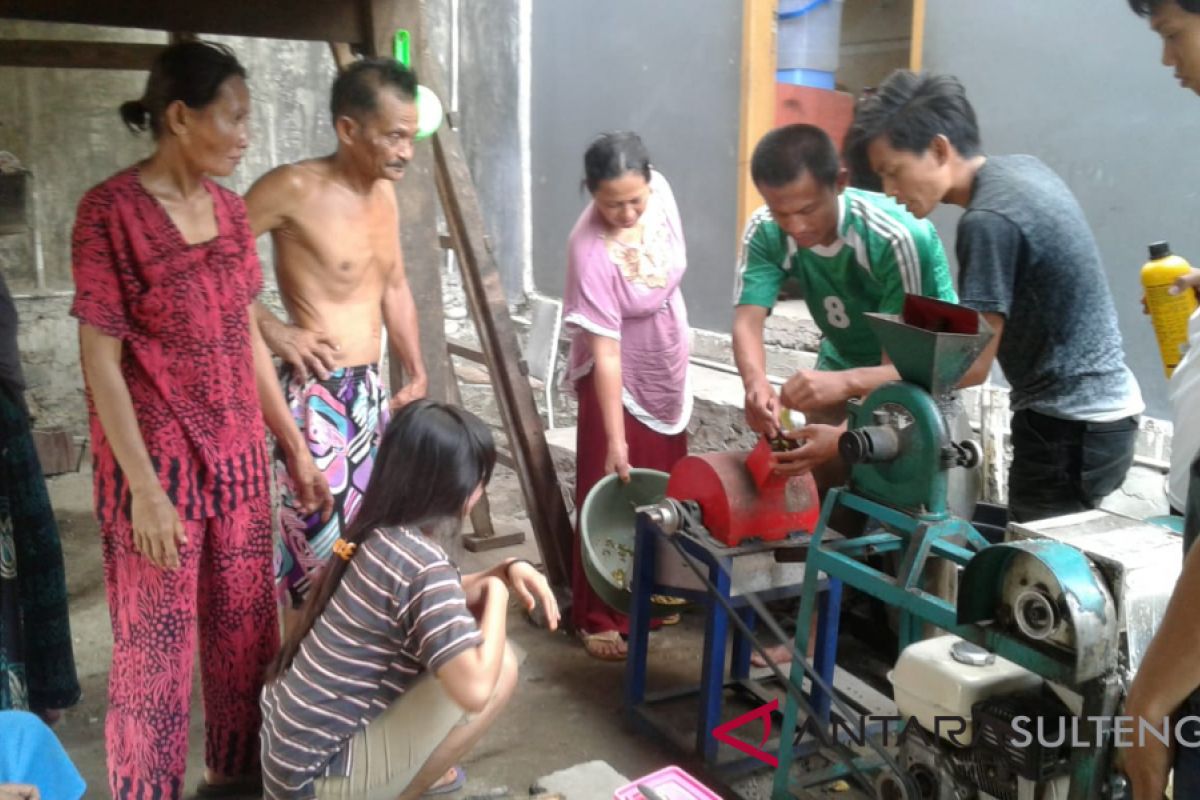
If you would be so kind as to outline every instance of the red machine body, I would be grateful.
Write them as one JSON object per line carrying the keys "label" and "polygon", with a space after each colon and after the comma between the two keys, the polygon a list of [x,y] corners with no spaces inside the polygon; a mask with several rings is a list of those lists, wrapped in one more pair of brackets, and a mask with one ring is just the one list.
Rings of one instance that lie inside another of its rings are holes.
{"label": "red machine body", "polygon": [[713,453],[688,456],[678,462],[671,472],[667,488],[667,496],[679,501],[694,500],[701,508],[704,526],[715,539],[728,546],[735,546],[747,539],[770,541],[782,539],[794,532],[811,532],[815,530],[820,512],[817,488],[811,474],[791,477],[774,474],[770,465],[771,447],[764,438],[753,451]]}

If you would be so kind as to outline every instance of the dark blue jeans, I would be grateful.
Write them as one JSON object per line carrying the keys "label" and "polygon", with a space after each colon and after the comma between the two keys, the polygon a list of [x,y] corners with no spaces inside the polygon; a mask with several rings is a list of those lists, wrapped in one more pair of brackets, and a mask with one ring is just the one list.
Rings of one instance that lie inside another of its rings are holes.
{"label": "dark blue jeans", "polygon": [[[1174,764],[1174,798],[1200,798],[1200,747],[1189,747],[1177,746]],[[1200,456],[1191,465],[1185,511],[1184,556],[1200,531]],[[1196,690],[1185,702],[1180,713],[1184,715],[1200,716],[1200,690]]]}
{"label": "dark blue jeans", "polygon": [[[1200,746],[1196,746],[1200,725],[1193,721],[1177,727],[1182,738],[1189,746],[1185,746],[1184,742],[1177,741],[1174,759],[1174,783],[1173,796],[1182,800],[1189,798],[1200,798]],[[1192,695],[1183,705],[1179,712],[1180,717],[1200,717],[1200,693]],[[1198,485],[1193,480],[1189,487],[1189,492]]]}
{"label": "dark blue jeans", "polygon": [[1089,510],[1097,507],[1101,500],[1122,485],[1133,460],[1138,424],[1136,416],[1105,423],[1064,420],[1023,409],[1013,415],[1011,431],[1013,458],[1009,476],[1009,509],[1011,521],[1025,522]]}
{"label": "dark blue jeans", "polygon": [[1185,556],[1192,542],[1200,535],[1200,453],[1191,465],[1184,513],[1185,517],[1183,543]]}

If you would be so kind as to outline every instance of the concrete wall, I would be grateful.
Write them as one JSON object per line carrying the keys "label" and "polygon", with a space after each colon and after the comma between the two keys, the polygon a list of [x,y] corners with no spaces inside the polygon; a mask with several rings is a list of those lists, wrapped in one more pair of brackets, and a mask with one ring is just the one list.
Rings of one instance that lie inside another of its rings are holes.
{"label": "concrete wall", "polygon": [[81,436],[87,428],[83,385],[79,363],[79,353],[76,321],[68,315],[73,293],[60,293],[18,298],[17,303],[20,320],[18,343],[27,384],[26,399],[37,428],[61,427]]}
{"label": "concrete wall", "polygon": [[[1040,157],[1061,175],[1075,192],[1097,237],[1119,313],[1128,361],[1139,379],[1151,414],[1167,416],[1165,381],[1152,330],[1140,309],[1138,273],[1149,242],[1167,238],[1178,253],[1200,263],[1200,227],[1195,223],[1200,207],[1195,178],[1196,141],[1200,140],[1200,100],[1174,83],[1170,71],[1159,63],[1160,44],[1145,22],[1132,14],[1125,2],[1015,0],[1003,4],[984,0],[929,0],[925,34],[925,65],[930,70],[954,73],[963,81],[978,114],[986,150],[991,153],[1029,153]],[[953,253],[953,213],[937,219],[949,251]]]}
{"label": "concrete wall", "polygon": [[[0,149],[11,151],[34,173],[34,211],[40,233],[47,289],[71,289],[70,238],[77,201],[88,188],[151,152],[149,137],[131,134],[116,115],[120,103],[141,96],[146,77],[143,72],[52,69],[0,68],[0,107],[8,110],[0,124]],[[326,105],[335,67],[325,44],[230,37],[210,37],[231,46],[247,68],[252,96],[252,144],[244,160],[225,185],[244,192],[257,177],[277,164],[330,151],[334,144]],[[166,42],[165,33],[0,20],[0,38],[26,38]],[[37,287],[30,236],[0,237],[0,266],[15,294]]]}
{"label": "concrete wall", "polygon": [[532,96],[533,258],[535,286],[543,293],[561,297],[564,280],[566,239],[588,198],[580,189],[583,150],[598,133],[619,129],[634,130],[643,137],[653,160],[671,183],[681,211],[690,264],[683,289],[693,325],[728,330],[732,319],[733,274],[740,233],[736,208],[736,155],[738,135],[742,3],[735,0],[680,0],[589,2],[585,0],[556,0],[533,4]]}
{"label": "concrete wall", "polygon": [[522,61],[528,62],[527,41],[522,35],[529,22],[528,0],[490,0],[486,4],[460,0],[458,64],[459,96],[459,124],[471,172],[477,188],[495,258],[510,302],[517,302],[531,286],[526,286],[526,275],[529,270],[528,241],[529,198],[527,193],[528,159],[528,97],[522,97],[521,77]]}
{"label": "concrete wall", "polygon": [[[32,235],[0,237],[0,266],[16,298],[21,320],[19,341],[29,383],[28,399],[38,427],[62,426],[81,434],[86,426],[75,322],[67,315],[73,291],[70,266],[70,240],[77,201],[88,188],[149,154],[152,146],[147,136],[135,136],[124,128],[116,111],[121,102],[141,96],[147,75],[140,72],[0,68],[0,107],[6,110],[0,129],[0,149],[14,152],[33,173],[35,213],[44,267],[44,285],[38,288]],[[255,178],[277,164],[330,151],[334,144],[327,113],[329,87],[335,70],[325,44],[228,37],[211,37],[232,47],[248,70],[252,99],[252,145],[241,165],[224,183],[238,192],[246,191]],[[166,34],[91,27],[0,21],[0,37],[165,42]],[[268,286],[274,286],[268,238],[260,243]]]}
{"label": "concrete wall", "polygon": [[[77,200],[91,186],[150,153],[148,137],[130,135],[116,115],[120,103],[141,95],[146,77],[143,72],[0,68],[0,150],[12,151],[34,173],[34,212],[41,243],[44,278],[38,283],[33,235],[0,236],[0,269],[16,297],[21,320],[19,339],[30,388],[28,398],[38,426],[63,426],[80,434],[86,427],[75,323],[67,316],[73,291],[70,267],[70,239]],[[526,0],[499,0],[488,5],[488,15],[469,3],[456,15],[452,0],[428,2],[428,42],[446,76],[454,59],[460,60],[459,124],[505,284],[513,298],[524,290],[527,203],[523,198],[521,132],[529,117],[522,112],[518,49],[529,22]],[[335,69],[327,44],[232,37],[210,37],[231,46],[248,69],[252,98],[252,145],[243,162],[225,184],[243,193],[257,177],[278,164],[331,152],[335,145],[328,114],[328,96]],[[0,41],[6,38],[166,42],[163,33],[0,20]],[[270,241],[260,240],[269,303],[275,301]],[[446,304],[463,315],[457,275],[443,271],[450,278]],[[458,26],[458,50],[454,50],[454,27]],[[430,203],[438,202],[430,185]]]}
{"label": "concrete wall", "polygon": [[[0,150],[11,151],[32,173],[33,212],[41,237],[47,287],[61,289],[70,288],[70,237],[77,200],[88,187],[148,154],[147,143],[127,133],[116,114],[120,103],[140,96],[146,78],[142,73],[119,71],[101,73],[79,70],[0,68]],[[141,31],[117,32],[83,26],[62,26],[0,20],[0,36],[7,38],[109,39],[146,42],[165,42],[165,36]],[[14,294],[33,288],[37,284],[31,234],[0,237],[0,266]]]}

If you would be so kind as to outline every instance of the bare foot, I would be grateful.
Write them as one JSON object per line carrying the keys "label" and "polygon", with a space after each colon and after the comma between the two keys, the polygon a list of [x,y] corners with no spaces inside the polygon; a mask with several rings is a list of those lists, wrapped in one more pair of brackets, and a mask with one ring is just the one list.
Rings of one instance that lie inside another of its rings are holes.
{"label": "bare foot", "polygon": [[450,784],[457,778],[457,767],[451,767],[441,778],[430,787],[430,789],[437,789]]}
{"label": "bare foot", "polygon": [[[778,665],[782,665],[790,663],[792,659],[792,648],[788,645],[778,644],[766,648],[765,651],[768,657]],[[751,655],[750,661],[752,666],[758,668],[767,667],[767,662],[759,652],[755,651]]]}
{"label": "bare foot", "polygon": [[[779,644],[766,648],[766,654],[778,665],[789,664],[793,658],[793,649],[791,644]],[[751,653],[751,665],[758,668],[767,666],[767,661],[756,651]],[[815,649],[815,641],[809,643],[806,655],[809,662],[813,661]]]}
{"label": "bare foot", "polygon": [[424,798],[439,795],[449,795],[458,792],[464,787],[466,779],[465,771],[457,765],[452,767],[435,783],[427,789],[420,797]]}

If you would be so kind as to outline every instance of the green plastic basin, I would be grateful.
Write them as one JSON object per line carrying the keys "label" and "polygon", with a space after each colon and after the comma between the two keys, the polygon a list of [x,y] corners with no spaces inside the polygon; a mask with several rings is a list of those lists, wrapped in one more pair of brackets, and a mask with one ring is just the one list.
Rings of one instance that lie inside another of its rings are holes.
{"label": "green plastic basin", "polygon": [[[615,473],[607,476],[595,485],[585,499],[580,515],[581,555],[586,576],[591,587],[604,602],[616,611],[628,614],[632,603],[631,585],[633,574],[633,559],[636,525],[636,507],[658,503],[665,498],[669,474],[656,470],[636,468],[630,470],[630,483],[623,484]],[[679,612],[680,606],[651,603],[651,617],[662,617]]]}

